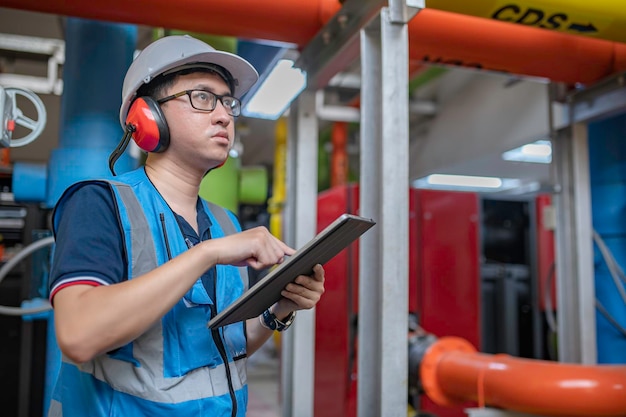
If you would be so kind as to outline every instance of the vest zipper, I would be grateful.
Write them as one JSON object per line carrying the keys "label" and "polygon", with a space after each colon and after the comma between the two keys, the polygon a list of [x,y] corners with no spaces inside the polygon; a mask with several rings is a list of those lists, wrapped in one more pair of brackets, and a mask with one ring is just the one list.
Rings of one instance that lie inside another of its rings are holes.
{"label": "vest zipper", "polygon": [[[222,338],[220,334],[219,328],[211,329],[212,336],[215,343],[217,347],[225,367],[231,400],[233,407],[231,415],[232,417],[236,417],[238,409],[238,405],[236,396],[234,388],[232,384],[232,377],[231,373],[228,359]],[[210,306],[211,312],[211,317],[214,317],[216,314],[216,308],[215,304]]]}
{"label": "vest zipper", "polygon": [[[219,329],[212,329],[211,331],[213,340],[217,347],[225,367],[231,401],[233,406],[231,416],[236,417],[238,409],[238,405],[237,400],[232,382],[232,378],[228,358],[221,335],[220,334]],[[166,229],[164,213],[160,213],[159,217],[160,217],[161,226],[168,257],[168,261],[172,259],[172,256]],[[217,314],[215,305],[211,305],[209,308],[211,309],[211,317],[213,317]],[[189,248],[194,245],[185,237],[185,242]],[[217,270],[215,276],[217,280]]]}
{"label": "vest zipper", "polygon": [[165,244],[168,258],[168,261],[172,259],[171,249],[170,249],[168,237],[166,229],[165,218],[164,213],[160,213],[159,215]]}

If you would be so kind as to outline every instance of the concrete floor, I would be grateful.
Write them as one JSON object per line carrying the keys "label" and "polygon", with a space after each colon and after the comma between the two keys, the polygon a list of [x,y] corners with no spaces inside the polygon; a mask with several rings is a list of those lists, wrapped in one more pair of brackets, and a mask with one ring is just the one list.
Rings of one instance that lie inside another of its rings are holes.
{"label": "concrete floor", "polygon": [[280,393],[279,389],[280,381],[280,365],[273,339],[270,339],[262,348],[249,358],[248,363],[249,402],[246,417],[281,417]]}

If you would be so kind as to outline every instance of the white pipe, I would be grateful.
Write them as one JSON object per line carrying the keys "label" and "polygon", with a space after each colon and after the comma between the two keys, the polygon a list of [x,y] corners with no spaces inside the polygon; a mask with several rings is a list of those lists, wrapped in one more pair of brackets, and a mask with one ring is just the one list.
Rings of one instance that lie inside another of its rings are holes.
{"label": "white pipe", "polygon": [[[26,257],[32,253],[42,248],[54,244],[54,237],[50,236],[36,241],[28,245],[15,255],[0,268],[0,284],[8,273]],[[40,313],[50,310],[52,307],[47,301],[43,306],[31,308],[27,308],[4,306],[0,306],[0,314],[4,315],[17,316]]]}

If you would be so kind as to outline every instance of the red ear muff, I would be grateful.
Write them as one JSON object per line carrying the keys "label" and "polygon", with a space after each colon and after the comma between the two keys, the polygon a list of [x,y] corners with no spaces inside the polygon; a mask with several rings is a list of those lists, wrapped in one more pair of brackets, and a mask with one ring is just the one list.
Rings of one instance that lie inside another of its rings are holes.
{"label": "red ear muff", "polygon": [[132,134],[133,139],[140,148],[148,152],[162,152],[168,147],[170,139],[169,134],[169,130],[166,120],[158,103],[152,97],[146,96],[137,98],[132,104],[128,112],[126,119],[126,124],[134,126],[135,130]]}

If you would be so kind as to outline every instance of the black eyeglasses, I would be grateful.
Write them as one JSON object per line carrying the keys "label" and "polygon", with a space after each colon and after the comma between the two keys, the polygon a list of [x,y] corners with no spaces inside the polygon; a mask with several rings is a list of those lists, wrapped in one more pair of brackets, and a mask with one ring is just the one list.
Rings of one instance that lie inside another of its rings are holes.
{"label": "black eyeglasses", "polygon": [[227,95],[218,95],[206,90],[185,90],[181,92],[156,100],[160,104],[185,95],[189,97],[191,106],[195,109],[203,111],[213,111],[217,104],[218,99],[225,108],[228,114],[235,117],[240,115],[241,111],[241,102],[237,98]]}

